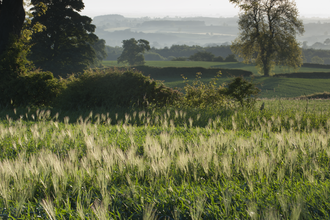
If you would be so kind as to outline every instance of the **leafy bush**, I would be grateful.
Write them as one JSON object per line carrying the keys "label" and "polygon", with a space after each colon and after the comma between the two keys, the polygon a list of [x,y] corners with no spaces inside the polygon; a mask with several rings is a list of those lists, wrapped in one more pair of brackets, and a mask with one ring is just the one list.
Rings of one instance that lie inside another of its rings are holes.
{"label": "leafy bush", "polygon": [[153,52],[146,52],[144,55],[145,60],[150,61],[162,61],[167,59],[163,57],[157,53]]}
{"label": "leafy bush", "polygon": [[217,56],[219,57],[216,57],[212,60],[215,62],[224,62],[224,58],[221,56]]}
{"label": "leafy bush", "polygon": [[63,108],[85,108],[104,107],[109,108],[113,107],[146,106],[149,104],[153,104],[159,106],[163,106],[167,104],[171,104],[180,99],[181,93],[165,86],[159,82],[150,79],[139,72],[130,70],[124,71],[106,69],[104,70],[86,71],[81,75],[77,77],[72,76],[68,78],[67,88],[59,98],[57,104]]}
{"label": "leafy bush", "polygon": [[311,59],[312,63],[317,64],[324,64],[324,60],[318,56],[315,56]]}
{"label": "leafy bush", "polygon": [[64,81],[54,78],[52,72],[42,72],[37,70],[35,71],[31,71],[20,75],[15,78],[12,78],[8,80],[0,86],[2,94],[1,101],[0,101],[3,105],[7,105],[11,104],[16,107],[17,106],[50,106],[57,96],[61,93],[65,86]]}
{"label": "leafy bush", "polygon": [[238,62],[238,61],[235,56],[234,54],[232,54],[228,55],[225,59],[224,62]]}
{"label": "leafy bush", "polygon": [[254,83],[246,80],[242,77],[235,77],[233,81],[229,83],[227,88],[221,92],[226,95],[232,97],[237,101],[239,102],[242,107],[246,106],[247,107],[253,107],[256,101],[256,96],[259,94],[260,90]]}
{"label": "leafy bush", "polygon": [[189,84],[187,78],[183,77],[186,84],[184,88],[185,94],[183,100],[181,104],[182,105],[189,107],[208,108],[212,108],[224,106],[228,105],[228,100],[222,91],[225,88],[222,86],[218,86],[216,82],[218,77],[221,75],[221,72],[207,84],[203,83],[201,79],[202,72],[197,72],[195,81],[191,85]]}
{"label": "leafy bush", "polygon": [[10,44],[6,53],[0,57],[0,93],[1,91],[0,103],[5,106],[9,105],[18,106],[33,106],[50,105],[62,90],[64,88],[64,84],[59,80],[54,78],[52,73],[48,72],[42,72],[38,70],[33,70],[34,66],[33,63],[26,58],[30,51],[30,47],[28,44],[28,37],[24,35],[19,40],[12,36]]}

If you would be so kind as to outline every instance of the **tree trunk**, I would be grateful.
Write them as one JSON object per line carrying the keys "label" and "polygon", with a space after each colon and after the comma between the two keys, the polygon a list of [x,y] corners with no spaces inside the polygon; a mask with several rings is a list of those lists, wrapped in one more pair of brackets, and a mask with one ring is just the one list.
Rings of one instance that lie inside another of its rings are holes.
{"label": "tree trunk", "polygon": [[0,56],[5,52],[9,43],[10,36],[13,35],[19,37],[21,32],[22,28],[25,18],[25,11],[23,5],[23,0],[0,0]]}

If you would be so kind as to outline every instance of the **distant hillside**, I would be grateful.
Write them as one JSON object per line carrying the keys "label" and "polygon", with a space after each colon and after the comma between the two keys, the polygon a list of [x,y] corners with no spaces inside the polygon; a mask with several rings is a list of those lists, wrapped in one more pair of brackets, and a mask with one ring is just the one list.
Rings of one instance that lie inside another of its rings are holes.
{"label": "distant hillside", "polygon": [[[236,38],[239,31],[237,23],[238,17],[225,18],[223,17],[214,18],[210,17],[179,17],[173,18],[169,17],[153,19],[149,17],[135,18],[129,18],[116,14],[115,14],[94,17],[93,22],[97,26],[96,33],[99,37],[105,40],[107,45],[112,46],[122,46],[122,41],[130,38],[147,39],[153,47],[159,48],[168,47],[172,45],[195,45],[206,46],[212,44],[220,45],[225,44],[230,44]],[[329,49],[328,45],[322,44],[326,39],[330,37],[330,19],[312,18],[302,18],[305,25],[305,32],[303,36],[297,36],[298,41],[304,42],[305,49],[311,48],[316,49]]]}

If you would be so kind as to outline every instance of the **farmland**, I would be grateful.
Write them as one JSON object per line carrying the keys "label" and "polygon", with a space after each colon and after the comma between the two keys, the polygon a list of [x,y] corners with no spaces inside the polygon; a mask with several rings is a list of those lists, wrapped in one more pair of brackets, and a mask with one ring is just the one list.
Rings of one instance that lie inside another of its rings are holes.
{"label": "farmland", "polygon": [[[193,67],[216,68],[242,69],[245,70],[252,71],[255,76],[254,81],[258,86],[261,89],[260,98],[291,98],[316,93],[320,93],[325,91],[329,91],[330,77],[327,79],[315,79],[293,78],[273,77],[267,78],[263,77],[259,77],[257,70],[254,66],[240,63],[207,62],[198,61],[194,62],[186,61],[147,61],[145,65],[159,67]],[[176,76],[164,77],[153,77],[154,79],[164,81],[165,86],[183,88],[185,84],[180,73]],[[329,69],[313,68],[300,67],[299,72],[329,72]],[[119,65],[114,61],[104,61],[104,65],[109,67],[120,66],[125,66],[123,65]],[[230,78],[220,77],[217,84],[227,83],[232,79]],[[289,70],[284,70],[276,66],[274,73],[289,73]],[[201,81],[208,82],[212,79],[209,77],[204,78],[202,77]],[[188,80],[192,81],[195,79],[190,77]]]}
{"label": "farmland", "polygon": [[262,111],[250,109],[210,109],[202,111],[195,109],[177,110],[172,108],[139,110],[135,109],[121,109],[67,112],[43,109],[1,109],[0,140],[1,144],[0,163],[0,207],[5,207],[0,211],[3,218],[42,219],[218,219],[280,219],[328,219],[330,215],[329,203],[330,189],[329,172],[330,142],[329,138],[330,122],[330,102],[326,100],[265,100],[265,109]]}
{"label": "farmland", "polygon": [[[106,70],[98,72],[91,70],[70,92],[74,93],[79,89],[89,96],[73,96],[66,105],[77,105],[84,99],[87,107],[71,108],[65,106],[16,108],[2,107],[0,113],[0,216],[5,219],[194,219],[330,219],[330,190],[330,103],[328,99],[311,100],[278,98],[270,99],[276,93],[278,97],[299,96],[303,93],[316,92],[320,88],[328,88],[328,79],[304,79],[273,77],[255,77],[255,82],[263,84],[261,96],[269,99],[261,99],[252,107],[242,107],[231,99],[213,106],[188,107],[183,101],[161,107],[154,104],[138,106],[122,107],[109,104],[105,107],[88,108],[88,97],[94,95],[116,93],[118,97],[125,97],[117,91],[110,90],[109,85],[115,78],[105,78],[106,74],[133,77],[134,73]],[[174,87],[184,83],[182,77],[173,77],[165,79],[165,84]],[[219,79],[218,84],[232,79],[224,77]],[[202,79],[203,82],[209,82],[210,78]]]}

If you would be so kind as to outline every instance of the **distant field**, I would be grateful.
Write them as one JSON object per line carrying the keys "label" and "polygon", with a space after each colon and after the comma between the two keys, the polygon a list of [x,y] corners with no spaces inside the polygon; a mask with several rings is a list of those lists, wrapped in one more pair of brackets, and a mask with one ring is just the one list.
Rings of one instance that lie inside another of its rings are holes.
{"label": "distant field", "polygon": [[[245,64],[237,62],[238,63],[228,62],[216,62],[194,61],[146,61],[146,65],[150,66],[159,67],[193,67],[214,68],[220,68],[237,69],[241,69],[253,72],[255,75],[259,75],[257,70],[253,64]],[[330,69],[310,68],[303,67],[298,70],[300,72],[330,72]],[[103,64],[108,67],[118,67],[129,66],[127,65],[119,64],[118,66],[117,61],[103,61]],[[287,73],[294,72],[294,70],[290,70],[281,68],[280,67],[276,67],[274,71],[276,75],[277,74],[282,73]]]}
{"label": "distant field", "polygon": [[[210,68],[214,67],[219,68],[231,68],[242,69],[246,70],[251,71],[256,75],[255,83],[260,83],[259,88],[262,90],[260,96],[262,98],[291,97],[297,97],[305,94],[307,95],[319,92],[330,91],[330,79],[314,79],[292,78],[277,78],[269,77],[271,78],[259,77],[256,68],[252,65],[250,65],[239,63],[206,62],[175,61],[147,61],[146,65],[150,66],[161,67],[199,67]],[[179,74],[177,77],[159,78],[154,79],[163,81],[165,85],[174,88],[174,87],[183,88],[185,84],[182,78]],[[299,69],[299,72],[329,72],[330,70],[328,69],[308,68],[304,67]],[[125,66],[123,65],[117,65],[116,61],[103,61],[104,65],[111,67],[112,66]],[[227,83],[232,79],[228,78],[221,78],[218,80],[218,84]],[[275,70],[276,73],[287,73],[290,71],[284,71],[277,67]],[[202,81],[206,83],[212,79],[210,78],[202,78]],[[188,78],[191,83],[195,78]]]}
{"label": "distant field", "polygon": [[[291,78],[272,78],[257,77],[253,80],[256,83],[261,85],[257,86],[261,89],[260,98],[293,97],[297,97],[303,95],[307,95],[326,91],[330,92],[330,79],[313,79]],[[174,88],[174,87],[183,88],[185,84],[182,79],[178,78],[168,78],[170,79],[165,79],[164,84],[167,86]],[[219,85],[226,82],[226,83],[230,82],[231,78],[221,78],[217,81]],[[206,83],[210,81],[210,78],[202,79],[203,82]],[[195,79],[189,79],[190,83]]]}

